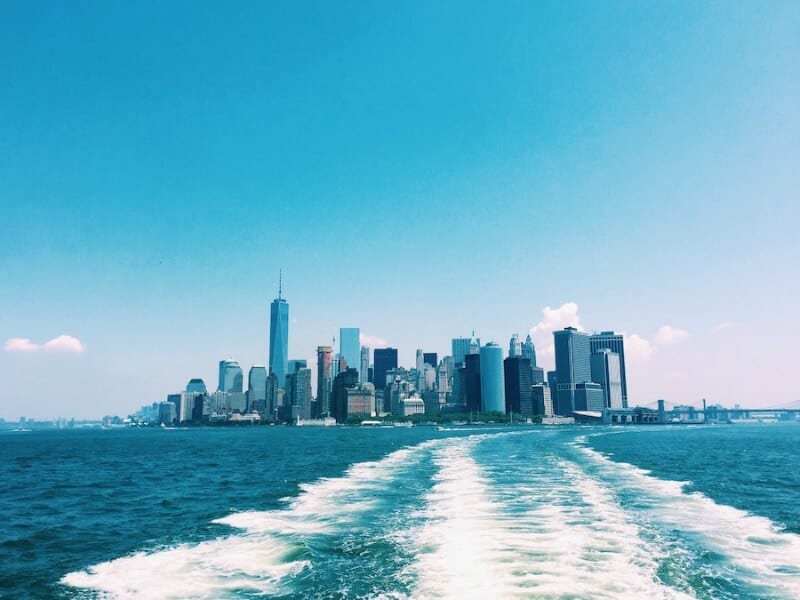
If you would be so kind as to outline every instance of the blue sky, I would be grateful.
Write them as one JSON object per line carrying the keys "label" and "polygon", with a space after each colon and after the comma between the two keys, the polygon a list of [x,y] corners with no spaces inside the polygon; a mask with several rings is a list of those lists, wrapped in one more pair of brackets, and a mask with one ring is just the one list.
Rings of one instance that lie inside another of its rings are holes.
{"label": "blue sky", "polygon": [[716,402],[769,406],[799,399],[791,382],[796,366],[800,200],[800,6],[796,3],[505,3],[296,4],[110,3],[63,4],[6,1],[0,13],[0,341],[23,338],[38,348],[11,343],[0,355],[0,417],[123,414],[183,387],[195,375],[216,386],[216,361],[231,356],[246,367],[266,360],[268,312],[281,266],[291,311],[290,356],[308,359],[344,325],[399,347],[401,362],[411,365],[416,347],[445,353],[451,338],[474,331],[505,346],[512,333],[534,331],[545,367],[551,329],[575,321],[588,330],[615,329],[629,335],[631,401]]}

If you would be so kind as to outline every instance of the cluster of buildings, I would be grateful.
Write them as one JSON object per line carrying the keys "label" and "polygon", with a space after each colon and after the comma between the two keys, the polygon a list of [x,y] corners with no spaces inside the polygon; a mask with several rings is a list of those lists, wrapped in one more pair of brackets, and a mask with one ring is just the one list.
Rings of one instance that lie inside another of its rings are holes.
{"label": "cluster of buildings", "polygon": [[[233,360],[220,360],[217,389],[210,392],[202,379],[190,379],[184,391],[168,395],[165,401],[143,408],[138,417],[160,423],[243,422],[290,422],[331,417],[338,422],[390,415],[405,417],[414,415],[467,414],[517,415],[523,418],[576,417],[598,417],[611,413],[624,414],[628,406],[623,337],[610,331],[591,335],[570,327],[554,332],[555,370],[546,372],[538,366],[535,346],[529,335],[523,342],[516,334],[511,337],[507,353],[495,342],[483,343],[475,336],[452,339],[451,355],[439,357],[437,353],[417,350],[415,364],[409,368],[399,366],[397,348],[371,348],[361,345],[359,328],[340,328],[338,352],[333,352],[335,344],[318,346],[316,365],[309,366],[306,360],[288,358],[289,306],[279,287],[278,297],[271,303],[268,364],[251,366],[246,381],[241,366]],[[312,379],[316,380],[316,394],[312,388]]]}

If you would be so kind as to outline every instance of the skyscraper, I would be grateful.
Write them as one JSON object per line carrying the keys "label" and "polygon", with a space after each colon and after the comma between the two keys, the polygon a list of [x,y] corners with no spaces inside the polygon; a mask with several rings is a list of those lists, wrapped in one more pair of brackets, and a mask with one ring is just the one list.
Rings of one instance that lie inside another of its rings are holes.
{"label": "skyscraper", "polygon": [[330,411],[330,397],[332,382],[332,347],[328,346],[319,346],[317,349],[317,400],[315,410],[316,416],[328,415]]}
{"label": "skyscraper", "polygon": [[604,348],[591,355],[591,368],[592,380],[600,385],[603,390],[606,408],[616,409],[623,408],[623,402],[621,380],[621,368],[619,355],[606,348]]}
{"label": "skyscraper", "polygon": [[535,415],[532,397],[532,384],[530,360],[519,356],[510,356],[503,361],[506,413],[515,413],[530,416]]}
{"label": "skyscraper", "polygon": [[628,407],[628,397],[624,348],[624,337],[620,334],[616,334],[612,331],[604,331],[598,334],[593,334],[590,338],[590,349],[592,353],[596,352],[603,349],[608,349],[619,355],[622,402],[623,409]]}
{"label": "skyscraper", "polygon": [[312,397],[311,382],[312,373],[311,369],[303,367],[287,377],[287,383],[291,382],[291,386],[287,385],[286,392],[290,394],[291,414],[291,419],[302,418],[309,418],[311,415],[311,401]]}
{"label": "skyscraper", "polygon": [[292,359],[287,362],[287,374],[293,374],[298,372],[302,368],[307,368],[307,359]]}
{"label": "skyscraper", "polygon": [[481,383],[481,358],[480,354],[468,354],[464,355],[464,366],[460,375],[461,393],[464,399],[465,407],[468,412],[482,412]]}
{"label": "skyscraper", "polygon": [[531,368],[537,367],[535,346],[529,333],[525,341],[522,345],[522,357],[527,358],[531,361]]}
{"label": "skyscraper", "polygon": [[370,353],[370,348],[366,346],[362,346],[360,352],[360,379],[361,383],[367,383],[369,379]]}
{"label": "skyscraper", "polygon": [[551,397],[551,405],[553,410],[553,414],[559,415],[563,414],[559,410],[557,402],[557,375],[555,371],[547,371],[546,375],[547,377],[547,384],[550,391]]}
{"label": "skyscraper", "polygon": [[383,390],[386,385],[386,374],[388,370],[397,369],[398,365],[398,352],[396,348],[379,348],[374,350],[373,357],[374,364],[373,369],[373,381],[376,390]]}
{"label": "skyscraper", "polygon": [[533,403],[534,407],[533,410],[535,415],[539,415],[545,417],[552,417],[554,412],[553,410],[551,394],[549,385],[546,382],[541,384],[533,384],[532,389]]}
{"label": "skyscraper", "polygon": [[510,340],[509,345],[509,357],[522,357],[522,344],[519,338],[518,334],[513,334]]}
{"label": "skyscraper", "polygon": [[460,365],[464,366],[464,357],[469,353],[477,354],[480,343],[480,339],[475,337],[473,331],[473,336],[470,338],[454,338],[452,341],[452,355],[456,366]]}
{"label": "skyscraper", "polygon": [[340,423],[345,422],[347,417],[347,390],[356,387],[358,383],[359,374],[357,369],[353,368],[348,368],[337,374],[333,381],[331,399],[331,415]]}
{"label": "skyscraper", "polygon": [[463,365],[464,363],[464,358],[469,352],[470,338],[454,338],[452,341],[452,355],[456,366]]}
{"label": "skyscraper", "polygon": [[434,352],[424,352],[423,355],[423,362],[430,365],[431,367],[436,368],[438,367],[438,354]]}
{"label": "skyscraper", "polygon": [[230,360],[220,361],[219,368],[220,378],[218,390],[224,392],[243,392],[243,372],[238,363]]}
{"label": "skyscraper", "polygon": [[275,373],[280,387],[285,386],[285,379],[288,372],[288,344],[289,310],[288,302],[282,298],[282,276],[279,280],[279,291],[278,298],[271,303],[270,312],[269,356],[268,361],[270,373]]}
{"label": "skyscraper", "polygon": [[358,372],[360,365],[360,332],[359,328],[340,328],[340,354],[346,361],[347,367],[356,369]]}
{"label": "skyscraper", "polygon": [[501,347],[491,342],[480,348],[480,375],[481,397],[483,412],[496,412],[505,413],[505,392],[503,370],[503,353]]}
{"label": "skyscraper", "polygon": [[267,373],[265,365],[253,365],[250,369],[248,375],[247,406],[247,411],[251,412],[255,411],[263,415],[266,411]]}
{"label": "skyscraper", "polygon": [[576,384],[591,382],[590,351],[589,335],[579,332],[575,327],[568,327],[563,330],[554,332],[556,373],[558,382],[557,401],[558,409],[562,415],[569,415],[576,410],[575,396]]}
{"label": "skyscraper", "polygon": [[198,393],[207,394],[207,389],[203,379],[197,378],[192,378],[188,383],[186,388],[186,392],[194,392]]}

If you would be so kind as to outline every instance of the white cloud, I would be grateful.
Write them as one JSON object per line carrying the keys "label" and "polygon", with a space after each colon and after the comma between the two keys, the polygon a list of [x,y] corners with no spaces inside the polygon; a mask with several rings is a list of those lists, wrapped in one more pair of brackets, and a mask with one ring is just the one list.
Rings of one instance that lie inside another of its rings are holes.
{"label": "white cloud", "polygon": [[32,342],[27,338],[9,338],[4,345],[4,350],[7,352],[35,352],[39,350],[40,346]]}
{"label": "white cloud", "polygon": [[359,337],[360,344],[363,346],[367,346],[371,348],[378,348],[385,347],[389,344],[387,341],[379,337],[361,333]]}
{"label": "white cloud", "polygon": [[4,345],[4,350],[8,352],[37,352],[41,350],[52,352],[83,353],[86,349],[84,344],[76,337],[63,334],[40,345],[27,338],[11,338],[6,341]]}
{"label": "white cloud", "polygon": [[682,341],[688,337],[689,333],[685,330],[673,327],[669,325],[663,325],[656,333],[654,340],[655,343],[661,345],[671,345]]}
{"label": "white cloud", "polygon": [[724,331],[733,327],[733,323],[729,322],[722,322],[712,329],[713,333],[720,333]]}
{"label": "white cloud", "polygon": [[626,358],[640,361],[644,361],[650,359],[655,351],[650,342],[646,339],[637,334],[632,334],[630,335],[624,334],[624,346]]}
{"label": "white cloud", "polygon": [[578,315],[578,305],[574,302],[568,302],[555,309],[548,306],[542,309],[542,320],[536,325],[529,330],[537,349],[537,354],[542,355],[554,355],[553,332],[570,326],[582,331],[584,330]]}
{"label": "white cloud", "polygon": [[54,352],[64,352],[81,353],[85,351],[85,345],[77,338],[70,335],[61,335],[48,341],[43,346],[44,350]]}

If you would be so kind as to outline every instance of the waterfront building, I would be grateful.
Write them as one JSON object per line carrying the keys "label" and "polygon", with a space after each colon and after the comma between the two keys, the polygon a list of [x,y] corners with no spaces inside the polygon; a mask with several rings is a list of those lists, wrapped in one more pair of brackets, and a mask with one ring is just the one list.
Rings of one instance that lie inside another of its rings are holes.
{"label": "waterfront building", "polygon": [[622,403],[623,408],[628,408],[628,396],[623,335],[614,333],[613,331],[604,331],[600,333],[590,336],[590,349],[592,353],[596,352],[603,349],[608,349],[615,353],[619,356]]}
{"label": "waterfront building", "polygon": [[503,351],[497,344],[490,342],[480,348],[480,381],[482,412],[496,412],[505,413],[506,408],[503,369]]}
{"label": "waterfront building", "polygon": [[265,399],[265,413],[270,420],[275,418],[277,409],[280,405],[283,396],[279,393],[281,388],[277,378],[277,374],[273,372],[267,377]]}
{"label": "waterfront building", "polygon": [[218,390],[224,392],[243,392],[243,371],[237,362],[230,360],[224,360],[219,362],[219,373],[220,377],[218,386]]}
{"label": "waterfront building", "polygon": [[575,400],[575,411],[581,411],[602,412],[605,406],[605,396],[602,388],[599,384],[589,381],[575,384],[574,394]]}
{"label": "waterfront building", "polygon": [[369,382],[370,348],[366,346],[362,346],[360,352],[360,380],[363,384]]}
{"label": "waterfront building", "polygon": [[192,378],[188,383],[186,389],[187,392],[195,392],[204,394],[208,394],[206,385],[202,379],[198,378]]}
{"label": "waterfront building", "polygon": [[478,413],[482,412],[481,383],[481,358],[480,354],[467,354],[464,358],[465,363],[460,383],[462,387],[461,393],[463,394],[464,403],[467,411]]}
{"label": "waterfront building", "polygon": [[279,281],[279,296],[271,303],[270,312],[269,353],[268,361],[270,373],[275,373],[280,386],[283,386],[288,372],[288,351],[289,307],[288,303],[282,296],[282,277]]}
{"label": "waterfront building", "polygon": [[340,328],[340,354],[344,359],[348,367],[358,370],[360,365],[360,328],[348,327],[350,328]]}
{"label": "waterfront building", "polygon": [[330,414],[330,398],[332,383],[332,346],[318,346],[317,351],[317,398],[314,412],[314,416],[326,416]]}
{"label": "waterfront building", "polygon": [[530,416],[534,415],[532,392],[531,368],[529,359],[518,356],[510,356],[503,361],[505,400],[505,414],[515,413]]}
{"label": "waterfront building", "polygon": [[533,411],[535,415],[546,417],[552,417],[554,413],[551,394],[550,387],[547,383],[542,383],[538,384],[534,384],[531,389],[533,402]]}
{"label": "waterfront building", "polygon": [[537,367],[535,347],[530,334],[528,334],[525,341],[522,345],[522,356],[529,359],[531,363],[532,368]]}
{"label": "waterfront building", "polygon": [[423,399],[414,391],[411,395],[401,401],[401,407],[400,416],[408,416],[418,414],[425,414],[425,404]]}
{"label": "waterfront building", "polygon": [[167,425],[172,425],[177,420],[176,405],[170,401],[166,401],[158,403],[158,422]]}
{"label": "waterfront building", "polygon": [[179,408],[177,412],[178,418],[178,422],[200,422],[202,418],[203,402],[204,394],[197,392],[188,392],[184,391],[179,394],[178,402]]}
{"label": "waterfront building", "polygon": [[331,415],[338,423],[345,423],[347,416],[347,390],[358,386],[359,373],[357,369],[353,368],[347,368],[335,376],[333,381],[331,397]]}
{"label": "waterfront building", "polygon": [[374,366],[373,380],[376,390],[382,390],[386,387],[387,379],[387,371],[398,368],[398,352],[396,348],[381,348],[375,349],[373,354]]}
{"label": "waterfront building", "polygon": [[175,421],[178,421],[180,419],[181,397],[180,393],[176,394],[168,394],[166,400],[168,402],[172,404],[175,408]]}
{"label": "waterfront building", "polygon": [[346,389],[346,417],[370,417],[376,415],[375,404],[375,388],[373,384],[367,382],[363,382],[353,387]]}
{"label": "waterfront building", "polygon": [[[303,367],[287,377],[287,388],[286,392],[291,395],[288,404],[292,406],[291,413],[291,419],[294,420],[298,417],[305,419],[309,419],[311,415],[312,389],[311,385],[312,377],[312,373],[311,369]],[[291,380],[291,389],[288,385],[289,380]]]}
{"label": "waterfront building", "polygon": [[576,403],[575,392],[577,384],[591,381],[590,353],[590,346],[589,335],[579,331],[573,327],[568,327],[563,330],[554,332],[556,373],[557,377],[557,400],[558,414],[569,417],[576,409]]}
{"label": "waterfront building", "polygon": [[623,402],[621,378],[621,365],[619,355],[606,348],[604,348],[591,355],[591,379],[600,385],[603,390],[605,400],[604,404],[606,408],[613,409],[619,409],[623,408]]}
{"label": "waterfront building", "polygon": [[247,412],[257,412],[263,415],[266,411],[267,376],[267,371],[265,365],[253,365],[250,369],[248,375],[247,408]]}
{"label": "waterfront building", "polygon": [[557,401],[557,373],[554,371],[548,371],[546,375],[547,375],[547,382],[551,395],[553,410],[554,415],[560,415],[559,409]]}
{"label": "waterfront building", "polygon": [[509,344],[509,357],[513,358],[522,356],[522,344],[517,333],[512,335]]}

